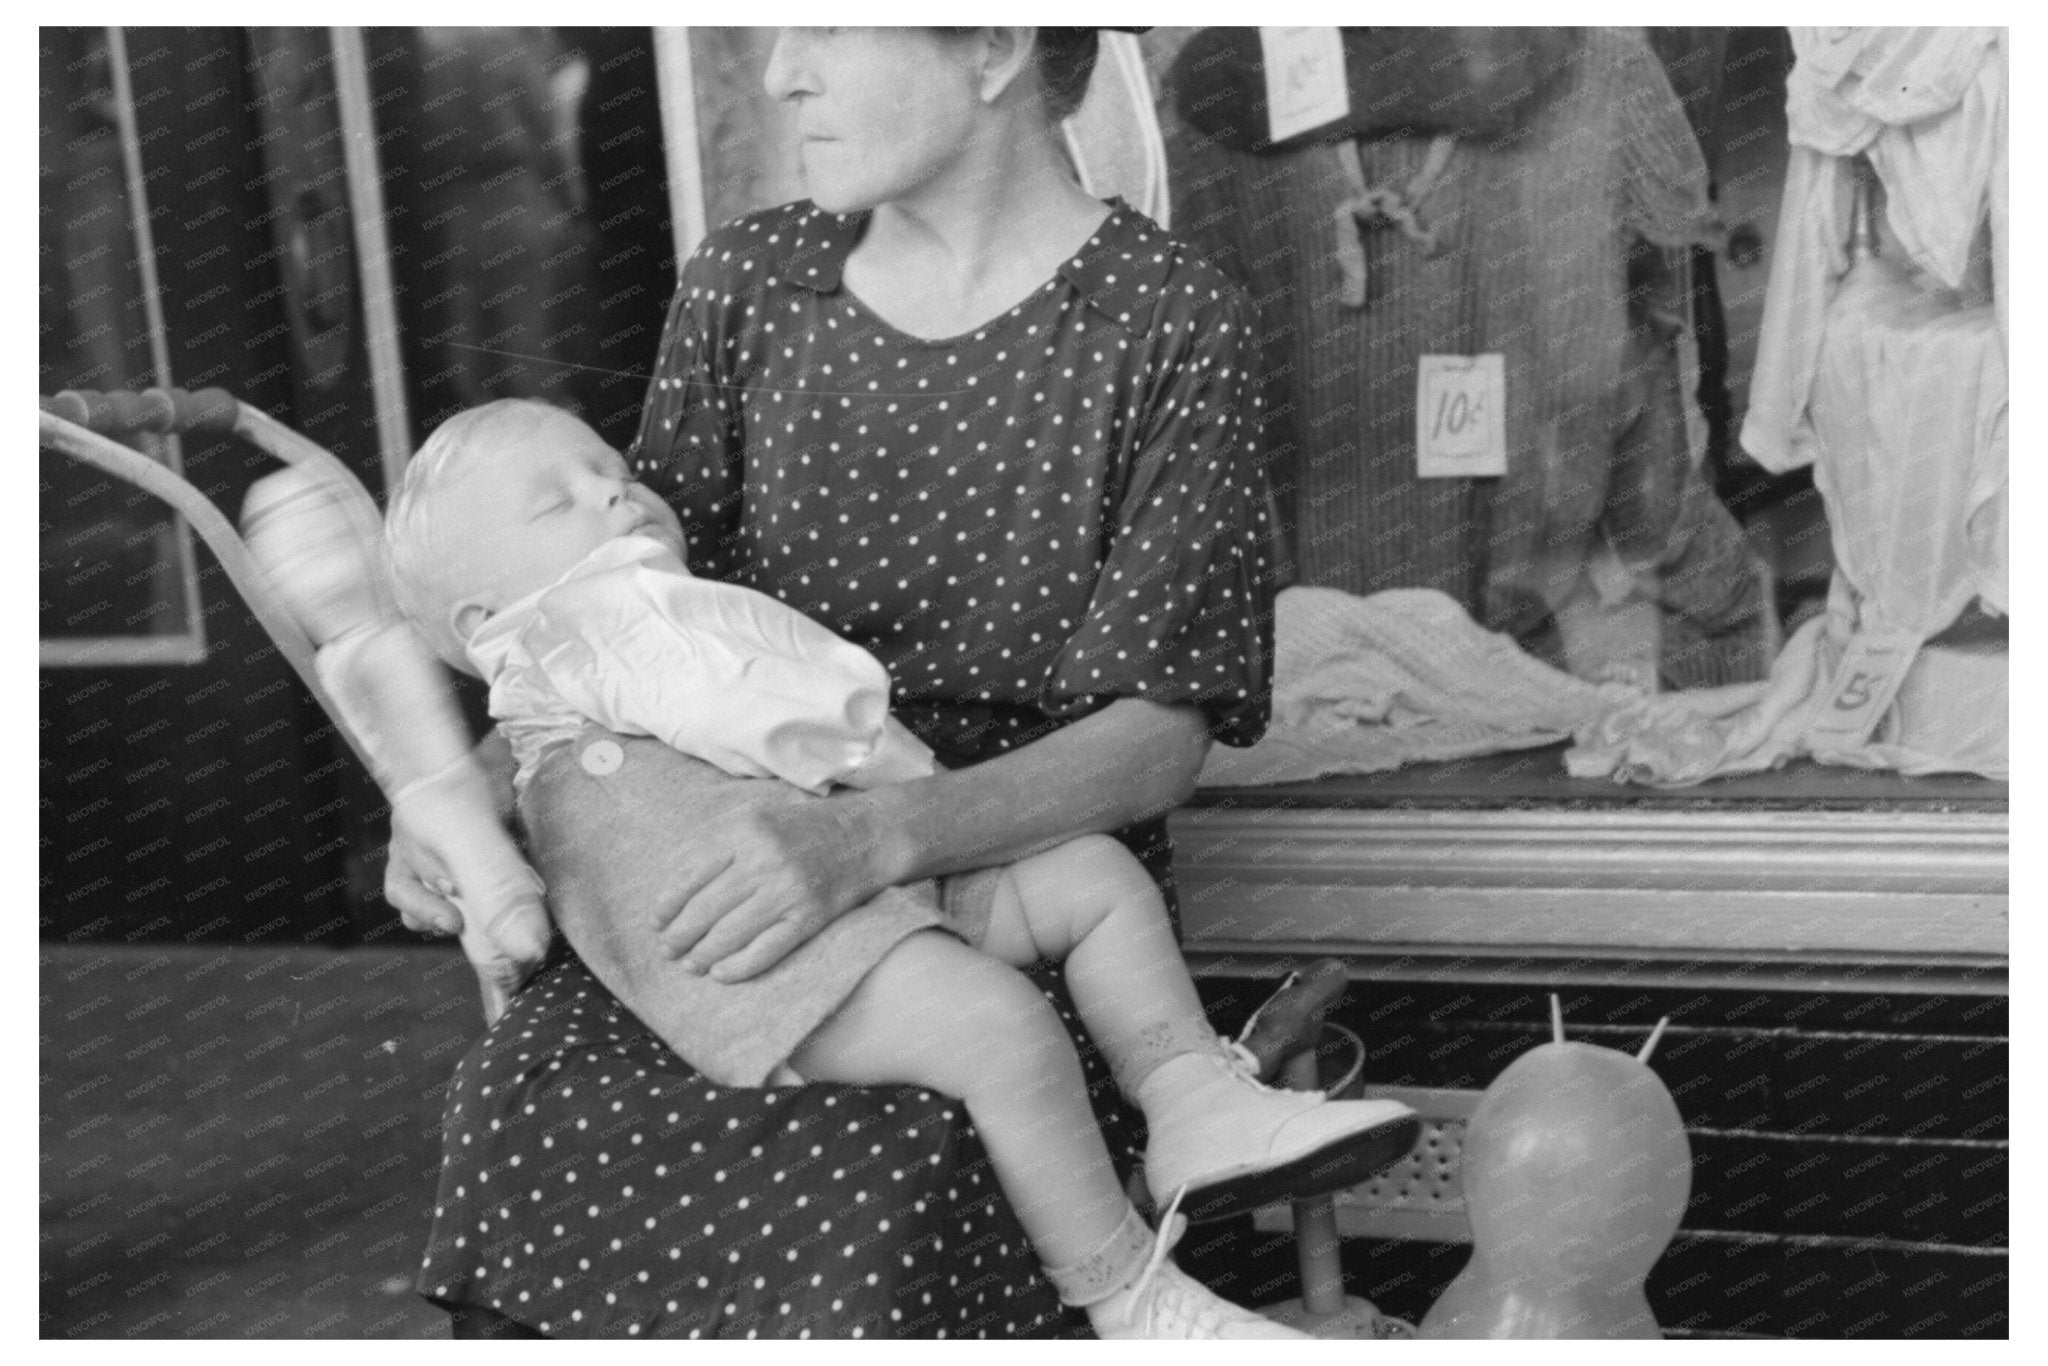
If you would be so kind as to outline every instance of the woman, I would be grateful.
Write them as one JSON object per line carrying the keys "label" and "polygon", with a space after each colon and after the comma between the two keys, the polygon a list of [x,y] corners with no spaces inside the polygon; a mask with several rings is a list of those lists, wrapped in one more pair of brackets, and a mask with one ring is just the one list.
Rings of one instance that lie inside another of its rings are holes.
{"label": "woman", "polygon": [[[931,778],[789,811],[740,813],[695,825],[670,853],[679,909],[662,934],[687,965],[738,978],[762,971],[833,918],[892,884],[1011,860],[1086,832],[1115,831],[1163,874],[1165,813],[1189,794],[1210,737],[1250,744],[1266,722],[1271,609],[1263,492],[1240,356],[1247,310],[1225,281],[1132,211],[1092,200],[1070,179],[1055,128],[1087,83],[1093,31],[977,30],[794,30],[777,41],[766,83],[795,107],[811,201],[741,219],[713,233],[689,264],[673,304],[633,461],[640,479],[670,497],[689,532],[692,569],[768,591],[870,650],[891,669],[902,716],[954,769]],[[776,1106],[833,1105],[832,1087],[720,1095],[669,1061],[570,957],[558,956],[458,1071],[435,1239],[421,1289],[446,1304],[486,1306],[548,1332],[806,1333],[837,1333],[865,1311],[860,1284],[747,1271],[823,1264],[849,1228],[790,1209],[796,1229],[751,1215],[792,1177],[761,1144],[720,1148],[721,1134],[777,1131]],[[446,923],[429,832],[400,832],[386,891],[413,924]],[[1070,1328],[1026,1269],[1018,1271],[1003,1309],[967,1327],[1020,1333]],[[999,1210],[964,1246],[1008,1259],[1020,1240]],[[871,1332],[959,1331],[897,1306],[876,1317]],[[665,1153],[713,1166],[671,1193]]]}

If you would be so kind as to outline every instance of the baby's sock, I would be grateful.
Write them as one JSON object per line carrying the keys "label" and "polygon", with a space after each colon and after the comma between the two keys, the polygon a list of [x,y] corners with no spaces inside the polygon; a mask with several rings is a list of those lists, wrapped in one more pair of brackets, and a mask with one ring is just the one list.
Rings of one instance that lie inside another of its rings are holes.
{"label": "baby's sock", "polygon": [[1167,1207],[1161,1231],[1155,1235],[1130,1206],[1114,1235],[1073,1266],[1046,1269],[1063,1303],[1085,1310],[1097,1335],[1105,1340],[1164,1339],[1295,1339],[1306,1336],[1220,1298],[1174,1265],[1167,1254],[1188,1226],[1175,1212],[1177,1201]]}
{"label": "baby's sock", "polygon": [[1109,1298],[1136,1278],[1150,1256],[1155,1236],[1134,1208],[1127,1204],[1125,1215],[1116,1230],[1102,1244],[1069,1267],[1046,1267],[1046,1274],[1065,1305],[1084,1308]]}
{"label": "baby's sock", "polygon": [[1146,1023],[1123,1037],[1107,1030],[1100,1033],[1098,1043],[1121,1093],[1136,1104],[1140,1086],[1162,1063],[1186,1054],[1224,1056],[1228,1050],[1205,1020],[1171,1017]]}

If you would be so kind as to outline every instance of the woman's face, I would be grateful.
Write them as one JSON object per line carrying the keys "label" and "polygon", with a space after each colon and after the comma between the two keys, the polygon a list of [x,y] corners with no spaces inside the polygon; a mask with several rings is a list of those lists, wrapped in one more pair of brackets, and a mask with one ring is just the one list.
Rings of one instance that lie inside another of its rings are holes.
{"label": "woman's face", "polygon": [[843,214],[917,196],[957,168],[981,109],[979,45],[971,36],[949,37],[921,28],[785,28],[778,37],[763,80],[769,95],[793,104],[808,195],[824,210]]}

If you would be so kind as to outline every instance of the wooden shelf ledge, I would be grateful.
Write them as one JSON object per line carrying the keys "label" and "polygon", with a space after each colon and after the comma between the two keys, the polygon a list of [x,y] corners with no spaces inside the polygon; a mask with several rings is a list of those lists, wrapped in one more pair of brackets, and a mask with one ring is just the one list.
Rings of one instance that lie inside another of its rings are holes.
{"label": "wooden shelf ledge", "polygon": [[2007,968],[2008,818],[2001,805],[1953,809],[1676,809],[1645,805],[1587,809],[1363,809],[1349,802],[1321,807],[1311,797],[1285,806],[1214,803],[1183,808],[1172,818],[1183,927],[1191,961],[1208,971],[1263,975],[1278,958],[1317,952],[1349,957],[1369,976],[1443,976],[1447,970],[1511,980],[1740,982],[1876,990],[2003,992]]}

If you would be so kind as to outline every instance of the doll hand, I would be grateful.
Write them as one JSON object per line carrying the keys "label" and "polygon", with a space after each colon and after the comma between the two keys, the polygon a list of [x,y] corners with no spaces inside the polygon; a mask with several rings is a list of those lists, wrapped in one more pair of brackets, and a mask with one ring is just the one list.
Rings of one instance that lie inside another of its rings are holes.
{"label": "doll hand", "polygon": [[386,870],[385,895],[408,927],[420,932],[461,936],[462,947],[478,977],[487,1022],[494,1022],[507,1006],[514,991],[545,957],[551,931],[538,880],[487,806],[479,810],[476,795],[415,787],[394,806],[392,837]]}

